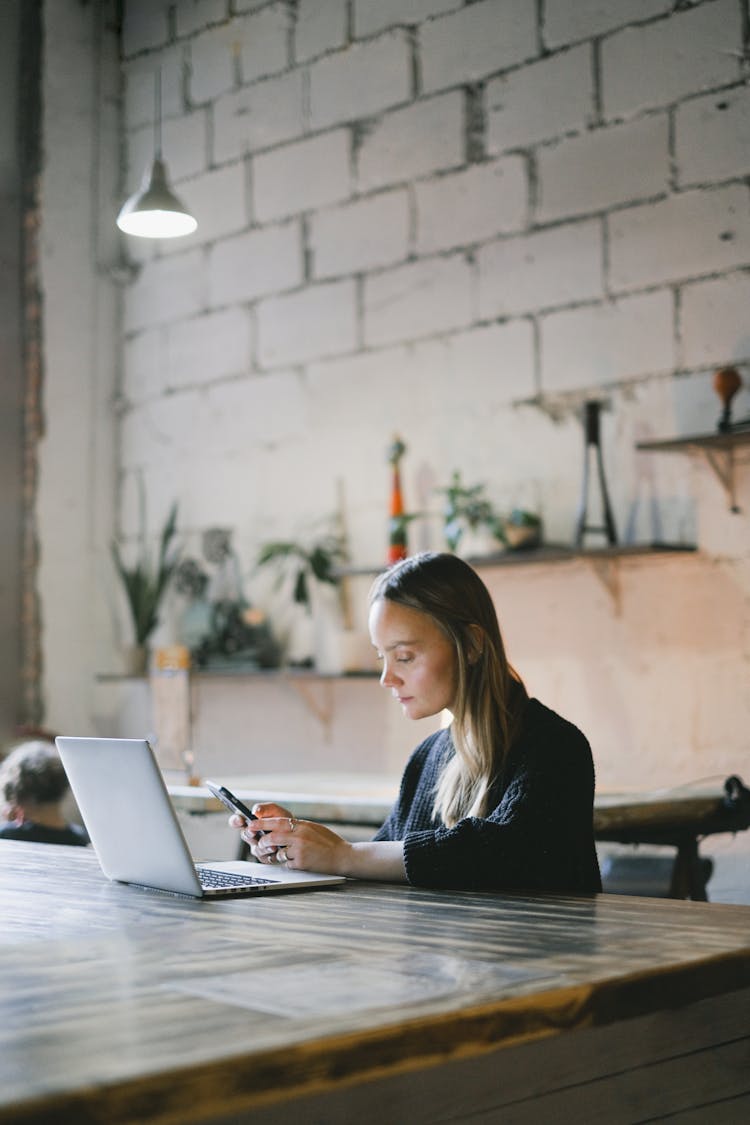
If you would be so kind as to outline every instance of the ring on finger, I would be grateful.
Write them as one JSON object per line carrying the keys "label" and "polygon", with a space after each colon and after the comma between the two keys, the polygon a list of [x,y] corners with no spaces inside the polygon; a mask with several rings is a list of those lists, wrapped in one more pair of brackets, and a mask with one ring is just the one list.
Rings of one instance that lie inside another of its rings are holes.
{"label": "ring on finger", "polygon": [[289,830],[292,834],[294,832],[298,822],[295,817],[289,817]]}

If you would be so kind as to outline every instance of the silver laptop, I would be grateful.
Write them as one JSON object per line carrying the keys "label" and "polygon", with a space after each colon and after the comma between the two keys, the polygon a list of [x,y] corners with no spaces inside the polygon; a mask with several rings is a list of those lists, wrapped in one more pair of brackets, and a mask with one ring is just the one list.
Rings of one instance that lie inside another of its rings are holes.
{"label": "silver laptop", "polygon": [[58,737],[55,741],[74,796],[104,874],[111,880],[194,897],[220,897],[315,888],[346,882],[343,877],[273,867],[245,861],[195,862],[191,855],[152,749],[147,740],[98,738]]}

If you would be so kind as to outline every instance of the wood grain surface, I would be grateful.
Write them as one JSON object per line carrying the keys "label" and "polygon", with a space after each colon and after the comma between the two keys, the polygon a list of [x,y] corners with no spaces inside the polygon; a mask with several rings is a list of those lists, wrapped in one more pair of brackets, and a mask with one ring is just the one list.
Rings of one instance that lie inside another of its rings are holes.
{"label": "wood grain surface", "polygon": [[576,898],[450,893],[363,883],[280,896],[204,902],[112,884],[102,876],[91,850],[26,844],[0,841],[0,1004],[0,1122],[85,1122],[251,1120],[254,1108],[418,1071],[587,1029],[603,1028],[723,997],[750,985],[750,907],[612,896]]}

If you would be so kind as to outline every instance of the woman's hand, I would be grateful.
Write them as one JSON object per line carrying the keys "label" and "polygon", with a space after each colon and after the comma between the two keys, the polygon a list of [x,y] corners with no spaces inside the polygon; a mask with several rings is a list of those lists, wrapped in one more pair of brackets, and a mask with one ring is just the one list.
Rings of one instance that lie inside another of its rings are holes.
{"label": "woman's hand", "polygon": [[252,809],[257,818],[248,824],[245,818],[235,814],[230,819],[230,825],[241,830],[242,838],[249,846],[254,857],[261,863],[285,865],[289,868],[366,879],[403,883],[406,879],[402,842],[394,841],[350,843],[322,824],[296,818],[284,807],[271,803],[254,805]]}
{"label": "woman's hand", "polygon": [[277,863],[291,868],[333,874],[346,874],[347,858],[352,846],[344,839],[323,825],[295,818],[289,810],[273,803],[256,805],[251,809],[257,818],[248,825],[246,819],[234,814],[230,819],[230,826],[241,829],[241,837],[249,846],[252,854],[259,862],[268,864]]}

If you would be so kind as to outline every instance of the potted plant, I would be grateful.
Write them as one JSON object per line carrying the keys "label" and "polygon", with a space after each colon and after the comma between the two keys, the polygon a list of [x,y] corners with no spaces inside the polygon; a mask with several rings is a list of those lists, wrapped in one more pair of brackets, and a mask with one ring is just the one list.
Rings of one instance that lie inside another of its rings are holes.
{"label": "potted plant", "polygon": [[130,661],[130,671],[141,675],[146,669],[148,640],[159,622],[159,609],[178,562],[177,552],[171,549],[176,530],[177,516],[177,502],[173,503],[160,534],[157,558],[154,565],[147,547],[146,533],[145,502],[142,485],[140,491],[139,550],[136,562],[132,565],[126,564],[117,540],[112,540],[111,549],[115,568],[122,582],[133,626],[135,644]]}
{"label": "potted plant", "polygon": [[331,632],[341,632],[346,616],[340,577],[336,568],[349,559],[344,538],[338,531],[330,530],[308,542],[289,540],[275,540],[260,546],[256,564],[257,569],[270,566],[277,570],[275,586],[279,587],[286,582],[291,592],[293,605],[302,608],[304,612],[301,632],[305,632],[304,623],[310,623],[310,635],[304,638],[289,636],[287,656],[289,663],[299,665],[310,665],[314,662],[320,670],[329,670],[328,665],[336,662],[322,650],[330,646]]}
{"label": "potted plant", "polygon": [[445,496],[443,530],[446,542],[450,550],[455,552],[461,547],[466,554],[474,554],[494,548],[504,541],[502,524],[492,504],[485,495],[485,484],[479,484],[468,486],[463,483],[459,471],[454,471],[449,486],[437,490]]}

